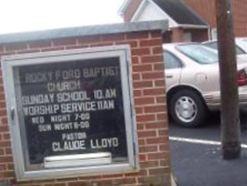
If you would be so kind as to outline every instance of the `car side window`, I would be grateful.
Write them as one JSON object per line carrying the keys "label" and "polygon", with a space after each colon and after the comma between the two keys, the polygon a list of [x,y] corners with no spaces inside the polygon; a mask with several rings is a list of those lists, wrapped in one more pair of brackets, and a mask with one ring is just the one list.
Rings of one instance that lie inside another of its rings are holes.
{"label": "car side window", "polygon": [[167,51],[164,51],[164,57],[165,65],[165,69],[170,69],[181,68],[182,66],[182,64],[180,60],[175,56],[171,53]]}
{"label": "car side window", "polygon": [[207,46],[214,49],[218,50],[218,46],[217,42],[213,42],[211,43],[207,43],[206,46]]}
{"label": "car side window", "polygon": [[[205,44],[207,46],[214,49],[218,50],[218,43],[217,42],[214,42]],[[236,46],[236,53],[239,54],[244,54],[245,53],[240,47]]]}

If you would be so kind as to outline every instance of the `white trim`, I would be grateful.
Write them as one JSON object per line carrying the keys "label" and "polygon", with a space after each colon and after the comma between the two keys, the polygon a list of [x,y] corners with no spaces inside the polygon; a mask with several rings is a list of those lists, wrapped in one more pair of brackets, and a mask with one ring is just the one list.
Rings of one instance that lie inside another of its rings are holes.
{"label": "white trim", "polygon": [[170,19],[176,23],[177,23],[171,16],[170,18],[170,14],[169,16],[165,11],[160,8],[160,6],[159,6],[154,2],[152,0],[148,0],[151,4],[155,5],[164,15],[164,16],[168,16]]}
{"label": "white trim", "polygon": [[135,10],[135,14],[132,17],[130,21],[131,22],[135,22],[139,16],[140,16],[147,4],[148,3],[149,3],[158,9],[158,11],[160,11],[161,15],[162,13],[164,17],[168,17],[168,27],[171,28],[170,24],[169,23],[171,22],[176,26],[179,24],[171,17],[165,12],[155,3],[151,0],[143,0],[136,11]]}
{"label": "white trim", "polygon": [[121,16],[123,16],[127,9],[131,1],[132,0],[124,0],[124,1],[120,7],[118,11],[118,14]]}
{"label": "white trim", "polygon": [[217,40],[217,29],[218,28],[215,27],[211,28],[211,40]]}
{"label": "white trim", "polygon": [[204,25],[200,25],[186,24],[179,24],[175,27],[187,28],[200,29],[208,29],[209,27],[210,26]]}
{"label": "white trim", "polygon": [[[171,141],[182,142],[195,144],[210,145],[220,146],[221,144],[221,142],[220,141],[206,140],[202,139],[186,138],[180,137],[170,136],[169,139]],[[247,144],[241,144],[242,149],[243,148],[247,148]]]}
{"label": "white trim", "polygon": [[209,26],[207,25],[201,25],[185,24],[181,24],[177,23],[174,19],[163,10],[154,2],[151,0],[143,0],[134,14],[131,19],[130,22],[135,22],[141,14],[146,6],[148,2],[153,5],[166,17],[168,17],[168,23],[171,22],[175,23],[171,25],[170,24],[168,25],[170,29],[171,28],[176,28],[178,27],[185,28],[202,29],[207,28],[208,30]]}
{"label": "white trim", "polygon": [[158,11],[162,14],[163,14],[164,17],[168,17],[168,25],[169,29],[171,27],[170,25],[170,21],[173,25],[177,26],[179,24],[176,21],[165,12],[155,3],[151,0],[143,0],[141,4],[139,6],[135,13],[132,17],[130,21],[130,22],[134,22],[138,20],[136,19],[140,16],[147,4],[148,3],[149,3],[155,7],[156,7]]}
{"label": "white trim", "polygon": [[142,0],[142,1],[139,5],[137,9],[131,19],[130,22],[135,22],[138,17],[140,16],[141,12],[143,12],[143,8],[144,10],[146,3],[147,5],[147,0]]}
{"label": "white trim", "polygon": [[208,40],[212,40],[211,33],[211,29],[212,28],[208,27]]}
{"label": "white trim", "polygon": [[161,6],[159,6],[154,2],[152,0],[148,0],[149,2],[155,6],[162,12],[165,17],[169,17],[168,22],[168,27],[170,27],[169,24],[169,20],[174,23],[175,26],[179,24],[169,15],[163,10],[159,7]]}

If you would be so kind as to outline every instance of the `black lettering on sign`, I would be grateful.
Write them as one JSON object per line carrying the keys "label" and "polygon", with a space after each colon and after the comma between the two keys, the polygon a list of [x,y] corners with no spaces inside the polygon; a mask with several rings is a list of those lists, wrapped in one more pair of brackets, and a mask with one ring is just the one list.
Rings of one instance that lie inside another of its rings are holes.
{"label": "black lettering on sign", "polygon": [[42,164],[45,157],[57,155],[82,154],[101,152],[111,152],[114,161],[119,162],[128,161],[127,150],[125,119],[124,118],[123,93],[119,58],[108,58],[45,64],[34,64],[26,66],[20,66],[14,69],[19,76],[19,81],[15,83],[20,87],[17,95],[18,105],[18,112],[25,130],[28,151],[27,154],[27,160],[31,164]]}

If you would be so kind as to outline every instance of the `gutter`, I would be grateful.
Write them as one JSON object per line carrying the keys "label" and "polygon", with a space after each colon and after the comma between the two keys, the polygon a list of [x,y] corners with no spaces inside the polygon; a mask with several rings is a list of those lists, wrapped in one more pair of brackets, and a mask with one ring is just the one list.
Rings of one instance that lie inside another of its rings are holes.
{"label": "gutter", "polygon": [[188,28],[201,29],[207,29],[210,27],[207,25],[200,25],[186,24],[179,24],[176,26],[172,28],[175,28],[180,27],[184,28]]}

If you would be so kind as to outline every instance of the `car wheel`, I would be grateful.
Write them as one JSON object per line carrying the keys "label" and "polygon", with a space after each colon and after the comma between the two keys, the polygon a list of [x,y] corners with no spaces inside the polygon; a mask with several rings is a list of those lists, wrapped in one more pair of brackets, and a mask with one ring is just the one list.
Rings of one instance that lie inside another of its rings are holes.
{"label": "car wheel", "polygon": [[202,99],[195,91],[189,90],[180,90],[173,95],[169,103],[169,111],[171,115],[173,120],[177,123],[186,127],[195,127],[201,125],[205,119],[207,110],[203,100]]}

